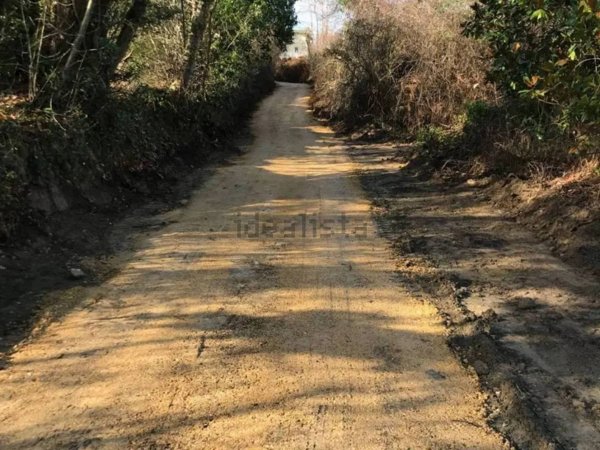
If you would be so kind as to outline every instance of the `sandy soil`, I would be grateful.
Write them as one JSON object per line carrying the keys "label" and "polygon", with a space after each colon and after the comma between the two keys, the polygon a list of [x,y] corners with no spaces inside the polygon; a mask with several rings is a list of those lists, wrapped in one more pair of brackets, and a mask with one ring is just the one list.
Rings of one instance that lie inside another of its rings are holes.
{"label": "sandy soil", "polygon": [[502,438],[488,427],[484,418],[484,397],[473,374],[462,367],[446,344],[446,330],[434,306],[410,293],[395,278],[396,267],[386,241],[377,235],[368,200],[353,174],[357,168],[329,129],[314,124],[307,109],[308,88],[302,85],[282,85],[263,104],[253,119],[254,142],[236,162],[218,170],[193,196],[188,204],[159,218],[170,225],[140,235],[135,253],[125,256],[122,270],[104,284],[76,291],[84,300],[79,307],[14,354],[9,369],[0,372],[0,447],[13,449],[100,448],[463,448],[494,449],[506,447]]}

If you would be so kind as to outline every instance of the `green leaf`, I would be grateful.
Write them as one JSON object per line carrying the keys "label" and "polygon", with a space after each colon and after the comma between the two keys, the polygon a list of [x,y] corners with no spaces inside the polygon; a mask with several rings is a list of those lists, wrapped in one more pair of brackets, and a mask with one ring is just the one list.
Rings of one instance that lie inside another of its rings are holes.
{"label": "green leaf", "polygon": [[544,20],[548,18],[548,15],[546,11],[542,9],[537,9],[531,14],[531,18],[539,21]]}

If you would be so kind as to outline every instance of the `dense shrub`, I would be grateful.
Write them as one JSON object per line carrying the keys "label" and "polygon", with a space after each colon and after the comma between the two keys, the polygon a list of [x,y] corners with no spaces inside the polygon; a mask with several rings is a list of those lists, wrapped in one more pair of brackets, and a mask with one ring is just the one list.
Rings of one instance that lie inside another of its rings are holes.
{"label": "dense shrub", "polygon": [[310,79],[310,67],[308,58],[304,57],[300,57],[298,58],[293,58],[281,59],[276,62],[275,69],[275,78],[279,81],[295,83],[307,83]]}
{"label": "dense shrub", "polygon": [[0,241],[15,232],[24,216],[37,217],[42,213],[51,213],[61,209],[53,196],[60,195],[70,204],[94,204],[94,197],[109,188],[114,190],[125,189],[147,191],[157,177],[162,177],[165,171],[176,161],[200,162],[208,157],[210,152],[220,150],[239,122],[247,115],[258,100],[274,87],[274,80],[270,70],[266,67],[258,76],[251,78],[236,91],[229,91],[226,96],[206,98],[194,97],[182,98],[178,93],[144,87],[131,91],[113,91],[103,101],[102,108],[96,112],[73,109],[64,114],[16,110],[9,120],[0,121]]}
{"label": "dense shrub", "polygon": [[578,165],[582,159],[595,159],[600,145],[600,18],[596,2],[589,0],[562,2],[555,0],[532,2],[525,0],[482,0],[470,10],[463,1],[439,2],[393,2],[373,0],[346,0],[350,18],[337,41],[328,50],[313,58],[313,77],[315,81],[314,107],[317,112],[340,121],[348,128],[369,124],[393,131],[408,131],[419,136],[425,152],[443,166],[446,162],[461,159],[495,172],[527,174],[529,163],[558,167]]}
{"label": "dense shrub", "polygon": [[315,82],[315,108],[322,113],[341,121],[350,127],[373,123],[385,128],[399,128],[413,130],[428,124],[451,126],[463,112],[467,103],[483,99],[495,102],[494,87],[485,83],[485,66],[480,57],[484,50],[482,45],[461,35],[460,23],[468,11],[461,3],[428,3],[408,1],[400,4],[366,1],[352,3],[352,18],[347,23],[340,38],[322,55],[315,57],[313,71]]}
{"label": "dense shrub", "polygon": [[570,1],[550,0],[535,2],[523,0],[482,0],[474,6],[474,13],[464,28],[468,35],[483,38],[490,46],[493,60],[490,70],[490,77],[510,95],[529,100],[536,105],[537,110],[529,109],[524,117],[551,115],[563,129],[585,123],[597,123],[600,119],[600,15],[595,0]]}

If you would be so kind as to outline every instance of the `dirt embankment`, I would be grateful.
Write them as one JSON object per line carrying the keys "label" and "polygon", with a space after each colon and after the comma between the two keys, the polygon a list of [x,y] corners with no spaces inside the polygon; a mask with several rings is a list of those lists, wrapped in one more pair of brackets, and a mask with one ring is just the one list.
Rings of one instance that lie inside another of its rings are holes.
{"label": "dirt embankment", "polygon": [[415,144],[412,150],[399,155],[420,180],[433,179],[448,187],[463,187],[479,191],[488,198],[490,204],[502,209],[504,213],[528,228],[541,240],[548,243],[554,255],[596,276],[600,276],[600,166],[598,160],[593,158],[578,162],[563,163],[555,167],[540,163],[528,162],[510,154],[461,152],[441,147],[425,148]]}
{"label": "dirt embankment", "polygon": [[157,217],[185,204],[192,190],[205,180],[213,170],[227,159],[239,153],[237,147],[224,147],[212,156],[200,155],[197,162],[175,163],[162,167],[162,176],[154,180],[154,185],[143,193],[121,189],[119,201],[113,201],[108,208],[90,208],[80,205],[61,212],[48,215],[44,220],[43,230],[32,224],[21,228],[17,237],[0,246],[0,284],[3,288],[0,303],[0,370],[6,366],[11,352],[22,339],[38,334],[48,325],[68,312],[81,301],[80,290],[86,286],[93,286],[114,275],[121,265],[119,254],[130,250],[137,234],[159,229],[168,225],[168,221]]}
{"label": "dirt embankment", "polygon": [[[350,153],[360,165],[363,185],[371,195],[381,232],[388,238],[398,257],[399,278],[430,295],[451,329],[450,343],[464,363],[473,367],[490,396],[487,405],[488,421],[521,448],[571,448],[594,449],[600,445],[600,371],[600,319],[597,302],[600,297],[600,285],[595,277],[561,261],[548,243],[541,242],[510,214],[494,205],[492,199],[501,202],[509,198],[516,203],[519,197],[497,187],[486,187],[490,182],[447,183],[443,177],[430,177],[431,170],[414,164],[412,146],[392,144],[370,144],[362,142],[354,145]],[[544,227],[544,220],[559,223],[564,211],[527,203],[515,209],[527,224],[535,224],[542,229],[559,231],[569,226]],[[531,218],[527,215],[542,210]],[[514,182],[512,188],[522,184]]]}
{"label": "dirt embankment", "polygon": [[600,277],[600,179],[596,177],[577,178],[577,171],[562,176],[541,180],[523,180],[514,178],[495,183],[487,190],[494,203],[531,230],[541,239],[548,242],[554,254],[574,265],[589,271],[596,277]]}

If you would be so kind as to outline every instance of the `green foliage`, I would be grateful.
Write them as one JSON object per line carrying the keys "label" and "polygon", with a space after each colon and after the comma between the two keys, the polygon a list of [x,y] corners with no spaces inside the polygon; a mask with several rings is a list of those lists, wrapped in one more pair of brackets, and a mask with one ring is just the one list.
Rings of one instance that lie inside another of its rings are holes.
{"label": "green foliage", "polygon": [[470,148],[467,144],[467,138],[468,134],[459,129],[455,128],[451,129],[431,125],[421,128],[416,135],[416,143],[420,146],[419,156],[425,159],[437,169],[456,160],[467,159],[470,155]]}
{"label": "green foliage", "polygon": [[493,63],[489,72],[490,78],[500,86],[511,96],[523,99],[531,105],[525,117],[531,117],[536,124],[543,115],[551,118],[564,130],[574,125],[600,122],[600,16],[594,0],[565,1],[561,0],[482,0],[474,6],[474,15],[465,25],[466,35],[481,38],[488,42],[492,51]]}
{"label": "green foliage", "polygon": [[208,81],[213,90],[232,89],[238,88],[248,76],[255,76],[266,65],[270,65],[274,54],[293,38],[293,28],[296,23],[296,19],[294,11],[294,0],[221,0],[216,3],[213,20],[213,26],[220,32],[212,38],[209,73],[210,77]]}
{"label": "green foliage", "polygon": [[[178,86],[186,60],[190,59],[190,35],[194,17],[203,4],[203,0],[96,0],[89,26],[83,27],[83,15],[89,0],[62,2],[58,0],[7,0],[0,3],[0,90],[25,93],[39,105],[67,108],[107,95],[115,78],[125,78],[135,86],[145,85],[170,89]],[[294,0],[219,0],[210,12],[207,25],[194,56],[197,62],[193,76],[198,82],[193,94],[210,87],[211,82],[225,89],[229,86],[237,87],[244,83],[245,77],[255,75],[263,65],[270,64],[274,53],[292,39],[295,22]],[[84,36],[76,49],[74,45],[77,35]],[[67,60],[75,55],[67,76]],[[115,77],[115,66],[120,70]]]}
{"label": "green foliage", "polygon": [[10,88],[26,79],[27,75],[27,64],[28,66],[27,53],[31,36],[35,28],[34,23],[23,19],[23,17],[35,17],[39,12],[38,5],[32,2],[17,0],[8,0],[0,4],[0,89],[6,89]]}

